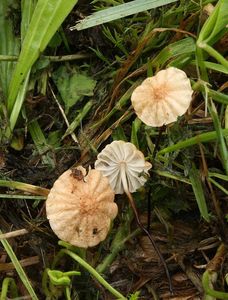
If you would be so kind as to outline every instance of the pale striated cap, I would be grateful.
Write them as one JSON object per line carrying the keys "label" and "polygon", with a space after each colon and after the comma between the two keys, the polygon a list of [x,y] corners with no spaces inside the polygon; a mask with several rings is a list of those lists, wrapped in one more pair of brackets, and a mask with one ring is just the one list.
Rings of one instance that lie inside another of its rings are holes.
{"label": "pale striated cap", "polygon": [[95,246],[106,238],[110,227],[111,221],[117,216],[118,208],[114,201],[115,194],[110,185],[108,179],[102,175],[100,171],[91,169],[86,176],[86,170],[82,167],[78,167],[63,173],[55,182],[47,198],[46,205],[47,218],[48,218],[52,229],[59,238],[76,246],[84,248]]}
{"label": "pale striated cap", "polygon": [[173,67],[171,67],[164,70],[159,71],[155,76],[145,79],[140,86],[137,87],[133,92],[131,98],[132,104],[139,119],[147,125],[155,127],[165,125],[176,121],[178,116],[183,115],[189,107],[192,97],[193,90],[192,90],[190,82],[184,71]]}
{"label": "pale striated cap", "polygon": [[101,171],[104,176],[108,177],[111,186],[114,190],[116,194],[121,194],[128,191],[131,193],[136,191],[139,188],[145,184],[146,180],[145,175],[148,175],[148,170],[153,166],[148,162],[146,162],[143,153],[136,148],[134,144],[127,142],[121,141],[114,141],[106,146],[98,155],[95,164],[95,169]]}

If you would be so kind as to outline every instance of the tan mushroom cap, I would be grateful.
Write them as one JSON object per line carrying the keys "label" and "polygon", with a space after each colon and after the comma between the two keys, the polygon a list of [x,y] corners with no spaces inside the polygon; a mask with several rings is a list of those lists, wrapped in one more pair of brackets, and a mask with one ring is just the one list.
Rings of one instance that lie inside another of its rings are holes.
{"label": "tan mushroom cap", "polygon": [[147,125],[155,127],[165,125],[176,121],[178,116],[183,115],[189,107],[192,97],[193,91],[191,87],[190,81],[184,71],[173,67],[171,67],[164,70],[159,71],[155,76],[145,79],[140,86],[137,87],[133,92],[131,98],[132,104],[139,119]]}
{"label": "tan mushroom cap", "polygon": [[96,170],[89,170],[88,174],[85,177],[86,171],[83,167],[79,167],[73,170],[68,170],[59,177],[54,184],[47,198],[46,205],[47,218],[48,218],[52,229],[59,238],[72,244],[79,247],[85,248],[94,246],[105,239],[109,230],[111,222],[116,216],[118,211],[118,207],[114,202],[114,192],[110,186],[108,179],[104,177],[100,171]]}
{"label": "tan mushroom cap", "polygon": [[111,186],[114,190],[116,194],[121,194],[127,191],[131,193],[136,191],[139,188],[144,185],[147,180],[144,175],[148,175],[148,171],[152,165],[148,162],[145,161],[144,155],[141,151],[137,149],[135,145],[131,143],[118,140],[120,141],[114,141],[110,144],[109,144],[99,153],[95,162],[95,169],[101,171],[104,176],[108,177]]}

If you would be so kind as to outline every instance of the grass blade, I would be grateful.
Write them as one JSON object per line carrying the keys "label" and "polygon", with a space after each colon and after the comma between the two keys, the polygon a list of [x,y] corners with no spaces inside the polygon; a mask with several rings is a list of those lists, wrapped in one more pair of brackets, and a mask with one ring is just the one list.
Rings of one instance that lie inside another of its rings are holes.
{"label": "grass blade", "polygon": [[[29,79],[30,73],[30,69],[29,69],[24,81],[21,85],[19,90],[15,101],[15,105],[14,105],[11,113],[10,116],[9,128],[7,132],[7,137],[9,138],[14,129],[15,126],[19,115],[21,110],[22,105],[24,101],[26,95]],[[23,42],[25,36],[35,7],[36,1],[37,0],[23,0],[21,3],[22,18],[21,23],[21,42]]]}
{"label": "grass blade", "polygon": [[73,133],[75,130],[81,123],[84,117],[88,114],[91,109],[93,105],[93,103],[92,101],[88,101],[78,114],[71,124],[69,126],[62,138],[62,140],[67,136]]}
{"label": "grass blade", "polygon": [[[228,75],[228,69],[222,65],[220,64],[215,63],[207,61],[204,62],[204,63],[206,67],[206,68],[219,72],[223,73]],[[190,63],[195,64],[196,64],[196,60],[195,62],[194,60]]]}
{"label": "grass blade", "polygon": [[[30,295],[33,300],[38,300],[38,298],[35,293],[32,286],[23,269],[14,252],[8,241],[5,239],[1,240],[0,240],[7,253],[11,260],[18,274],[24,285],[28,291]],[[2,232],[0,229],[0,234],[2,234]]]}
{"label": "grass blade", "polygon": [[53,160],[50,156],[49,154],[49,150],[51,150],[51,148],[48,144],[40,126],[37,120],[33,120],[28,126],[28,129],[35,145],[39,154],[40,155],[41,155],[43,163],[52,167],[55,167],[55,164]]}
{"label": "grass blade", "polygon": [[[19,51],[19,40],[14,36],[13,29],[13,25],[11,19],[7,16],[10,12],[10,8],[7,6],[9,5],[8,0],[1,0],[0,3],[0,54],[3,55],[17,55]],[[9,85],[12,74],[14,68],[15,62],[0,61],[0,82],[3,92],[4,95],[7,99]]]}
{"label": "grass blade", "polygon": [[77,2],[77,0],[70,0],[66,1],[62,0],[39,0],[37,4],[27,31],[17,65],[11,81],[10,86],[8,101],[8,111],[11,112],[13,108],[17,95],[21,85],[25,78],[29,70],[32,66],[39,56],[41,52],[43,52],[52,37],[73,7]]}
{"label": "grass blade", "polygon": [[208,180],[223,192],[228,196],[228,190],[216,181],[213,179],[209,177]]}
{"label": "grass blade", "polygon": [[0,187],[8,187],[14,189],[18,189],[22,191],[28,192],[34,194],[43,196],[47,196],[49,194],[49,190],[48,189],[33,185],[21,182],[16,181],[0,180]]}
{"label": "grass blade", "polygon": [[227,0],[219,0],[216,6],[211,15],[204,24],[201,30],[199,37],[198,42],[202,42],[203,41],[210,44],[215,43],[216,40],[220,37],[219,33],[225,29],[227,25],[228,13],[228,4]]}
{"label": "grass blade", "polygon": [[187,54],[188,54],[190,58],[193,54],[195,50],[195,42],[193,38],[189,37],[183,39],[168,45],[162,50],[159,53],[151,62],[152,65],[155,66],[161,66],[165,65],[165,63],[171,59],[180,55]]}
{"label": "grass blade", "polygon": [[210,98],[209,99],[208,107],[212,118],[217,135],[218,142],[221,158],[222,163],[227,175],[228,175],[228,151],[224,137],[222,133],[222,130],[220,122],[215,105],[214,104]]}
{"label": "grass blade", "polygon": [[[171,146],[165,148],[159,151],[158,154],[164,154],[175,151],[192,146],[199,143],[209,142],[210,141],[217,140],[218,138],[217,132],[215,131],[211,131],[213,132],[209,132],[197,135],[184,141],[179,142]],[[223,129],[222,128],[221,133],[224,137],[228,136],[228,129]]]}
{"label": "grass blade", "polygon": [[27,86],[29,81],[30,69],[18,92],[17,98],[16,99],[15,104],[11,113],[10,118],[10,133],[12,132],[15,126],[19,115],[21,110],[21,108],[25,98],[27,90]]}
{"label": "grass blade", "polygon": [[135,1],[131,1],[128,3],[122,4],[109,8],[99,11],[89,16],[81,21],[76,25],[70,28],[71,30],[78,29],[76,30],[81,30],[92,27],[109,22],[115,20],[131,15],[144,11],[155,8],[172,3],[178,1],[176,0],[143,0],[145,1],[139,0],[133,0]]}
{"label": "grass blade", "polygon": [[192,167],[190,171],[189,172],[189,178],[191,182],[192,186],[195,196],[200,212],[202,217],[208,222],[209,222],[209,216],[207,208],[207,206],[204,194],[199,172],[196,168],[194,164],[192,164]]}
{"label": "grass blade", "polygon": [[24,39],[27,31],[33,14],[36,4],[37,0],[22,0],[21,3],[22,18],[21,23],[21,37],[23,41]]}

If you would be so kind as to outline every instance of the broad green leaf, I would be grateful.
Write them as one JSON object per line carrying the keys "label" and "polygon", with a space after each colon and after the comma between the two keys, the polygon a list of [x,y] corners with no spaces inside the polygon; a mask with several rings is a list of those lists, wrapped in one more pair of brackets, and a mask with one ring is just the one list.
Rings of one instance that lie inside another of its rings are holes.
{"label": "broad green leaf", "polygon": [[199,172],[196,168],[194,164],[192,164],[192,167],[189,172],[189,178],[191,182],[192,186],[195,196],[201,215],[208,223],[209,221],[209,216],[207,208],[207,206],[205,198],[201,181]]}
{"label": "broad green leaf", "polygon": [[32,66],[39,56],[41,52],[43,52],[49,42],[61,24],[77,2],[77,0],[70,0],[66,1],[62,0],[38,0],[37,4],[35,9],[24,40],[21,51],[16,68],[11,81],[10,86],[8,101],[8,109],[11,113],[18,92],[20,88],[20,86],[24,80],[29,70]]}
{"label": "broad green leaf", "polygon": [[131,15],[144,11],[155,8],[172,3],[178,1],[176,0],[143,0],[145,1],[139,0],[135,0],[127,3],[122,4],[102,10],[95,13],[89,16],[81,21],[75,26],[71,27],[71,30],[78,29],[76,30],[81,30],[92,27],[125,17]]}
{"label": "broad green leaf", "polygon": [[65,112],[68,113],[69,109],[85,96],[93,96],[93,91],[95,87],[96,83],[97,82],[87,75],[83,73],[79,73],[74,67],[71,71],[65,66],[60,66],[52,75],[52,77],[54,81],[65,104]]}

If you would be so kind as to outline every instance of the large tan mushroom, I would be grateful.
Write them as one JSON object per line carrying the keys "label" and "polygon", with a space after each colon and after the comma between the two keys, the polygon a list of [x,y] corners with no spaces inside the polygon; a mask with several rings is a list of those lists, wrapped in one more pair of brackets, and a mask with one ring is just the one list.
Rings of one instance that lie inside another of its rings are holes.
{"label": "large tan mushroom", "polygon": [[86,170],[82,167],[78,167],[71,170],[67,170],[57,179],[48,196],[46,203],[47,218],[48,218],[52,229],[59,238],[72,244],[79,247],[85,248],[94,246],[105,239],[108,233],[110,226],[112,220],[116,217],[118,210],[117,206],[114,202],[114,192],[110,186],[107,178],[103,177],[101,172],[97,170],[90,170],[86,176]]}
{"label": "large tan mushroom", "polygon": [[190,82],[185,72],[177,68],[170,67],[165,70],[159,71],[155,76],[145,79],[140,86],[137,87],[133,92],[131,98],[132,104],[139,119],[147,125],[155,127],[159,127],[176,121],[178,116],[183,115],[187,110],[191,102],[193,90],[192,90]]}

